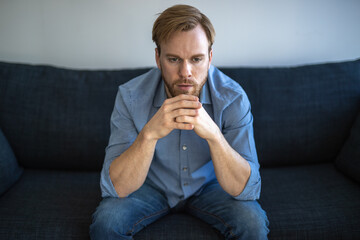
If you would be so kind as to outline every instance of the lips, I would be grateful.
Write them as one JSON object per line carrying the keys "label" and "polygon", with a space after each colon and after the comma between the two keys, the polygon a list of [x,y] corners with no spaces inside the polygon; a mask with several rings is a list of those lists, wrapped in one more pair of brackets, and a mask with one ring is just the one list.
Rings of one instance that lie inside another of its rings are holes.
{"label": "lips", "polygon": [[178,84],[177,87],[182,90],[186,91],[192,88],[194,86],[191,84]]}

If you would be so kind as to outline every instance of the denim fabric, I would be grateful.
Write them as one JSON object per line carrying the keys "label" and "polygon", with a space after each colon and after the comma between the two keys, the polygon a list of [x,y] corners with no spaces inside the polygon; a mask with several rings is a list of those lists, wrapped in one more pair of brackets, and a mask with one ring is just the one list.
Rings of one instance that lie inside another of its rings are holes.
{"label": "denim fabric", "polygon": [[358,115],[353,126],[349,137],[345,143],[339,155],[335,160],[335,164],[338,168],[340,170],[345,174],[359,183],[360,183],[360,108]]}
{"label": "denim fabric", "polygon": [[[90,228],[90,235],[93,240],[99,239],[133,239],[133,235],[153,222],[166,215],[171,211],[183,211],[200,219],[207,223],[216,229],[227,239],[267,239],[268,229],[268,223],[266,214],[261,208],[257,201],[239,201],[234,199],[223,190],[216,180],[207,184],[199,196],[194,196],[187,200],[185,200],[173,208],[168,207],[166,196],[159,190],[147,183],[146,183],[137,191],[132,194],[127,198],[107,198],[103,199],[93,216],[93,222]],[[174,237],[184,237],[182,235]]]}
{"label": "denim fabric", "polygon": [[0,196],[17,181],[20,177],[22,173],[23,169],[19,167],[15,156],[8,142],[1,129],[0,130]]}
{"label": "denim fabric", "polygon": [[260,166],[265,167],[330,162],[334,161],[345,141],[360,107],[360,60],[348,62],[324,64],[284,68],[234,68],[220,69],[226,74],[240,83],[246,92],[252,105],[252,111],[254,118],[254,133]]}

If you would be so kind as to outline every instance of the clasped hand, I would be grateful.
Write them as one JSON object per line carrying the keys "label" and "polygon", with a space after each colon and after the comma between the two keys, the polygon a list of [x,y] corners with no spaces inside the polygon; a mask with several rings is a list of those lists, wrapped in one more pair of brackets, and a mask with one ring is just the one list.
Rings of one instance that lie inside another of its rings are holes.
{"label": "clasped hand", "polygon": [[218,129],[217,125],[213,121],[199,102],[199,98],[195,96],[182,94],[172,98],[166,99],[159,110],[145,126],[144,130],[149,138],[157,140],[166,136],[174,129],[187,130],[194,130],[196,134],[205,139],[209,140],[217,135]]}

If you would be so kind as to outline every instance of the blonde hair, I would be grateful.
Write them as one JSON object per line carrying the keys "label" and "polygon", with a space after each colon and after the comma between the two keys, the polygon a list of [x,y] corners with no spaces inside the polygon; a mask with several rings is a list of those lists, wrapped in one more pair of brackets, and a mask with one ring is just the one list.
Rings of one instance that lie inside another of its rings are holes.
{"label": "blonde hair", "polygon": [[171,36],[174,33],[178,31],[189,31],[195,28],[200,24],[205,32],[209,43],[209,51],[210,51],[214,42],[215,34],[215,30],[213,26],[208,17],[201,13],[197,8],[187,5],[174,5],[161,13],[154,23],[152,31],[152,39],[155,43],[157,47],[160,56],[160,44],[167,41]]}

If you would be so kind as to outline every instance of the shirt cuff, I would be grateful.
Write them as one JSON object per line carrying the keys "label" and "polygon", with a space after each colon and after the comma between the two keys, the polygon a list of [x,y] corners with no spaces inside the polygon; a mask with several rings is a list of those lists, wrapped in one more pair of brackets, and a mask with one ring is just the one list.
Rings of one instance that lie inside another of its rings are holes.
{"label": "shirt cuff", "polygon": [[101,172],[101,178],[100,183],[101,193],[103,198],[110,197],[115,197],[119,198],[119,197],[112,182],[110,177],[109,172],[110,165],[115,158],[110,161],[105,161],[104,164],[103,168]]}
{"label": "shirt cuff", "polygon": [[251,168],[251,173],[247,183],[244,189],[239,195],[234,197],[237,200],[255,200],[259,199],[260,195],[261,187],[261,179],[259,171],[259,165],[249,161],[250,162],[248,162]]}

